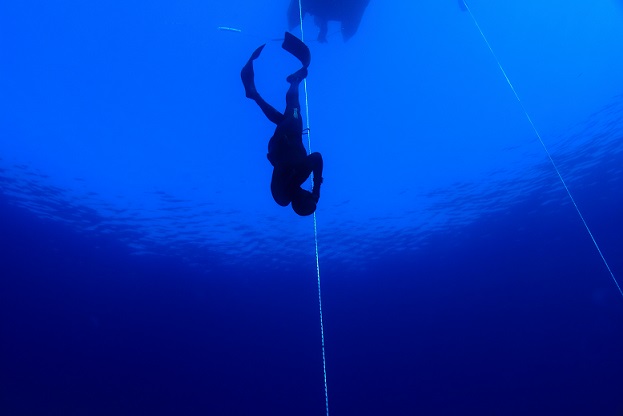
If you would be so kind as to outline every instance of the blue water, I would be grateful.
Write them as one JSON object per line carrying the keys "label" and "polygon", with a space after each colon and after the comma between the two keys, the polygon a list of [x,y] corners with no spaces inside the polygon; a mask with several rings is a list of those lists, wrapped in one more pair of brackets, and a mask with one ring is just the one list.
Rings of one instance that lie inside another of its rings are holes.
{"label": "blue water", "polygon": [[[524,107],[540,133],[618,281],[623,281],[623,7],[621,0],[500,2],[473,0],[468,4],[497,56],[491,54],[468,12],[461,11],[456,1],[371,1],[356,35],[345,44],[330,24],[328,44],[316,43],[317,28],[308,16],[303,32],[312,54],[308,85],[312,148],[325,157],[324,183],[317,216],[330,415],[619,415],[623,414],[623,299],[525,115]],[[260,43],[269,42],[256,64],[258,91],[278,108],[284,104],[285,78],[299,63],[280,49],[288,1],[166,2],[89,3],[53,0],[42,4],[28,0],[0,5],[0,415],[324,415],[325,409],[313,222],[273,203],[269,188],[271,168],[264,155],[273,127],[244,93],[238,71]],[[501,63],[522,101],[522,109],[497,65]],[[218,30],[223,25],[242,32]]]}

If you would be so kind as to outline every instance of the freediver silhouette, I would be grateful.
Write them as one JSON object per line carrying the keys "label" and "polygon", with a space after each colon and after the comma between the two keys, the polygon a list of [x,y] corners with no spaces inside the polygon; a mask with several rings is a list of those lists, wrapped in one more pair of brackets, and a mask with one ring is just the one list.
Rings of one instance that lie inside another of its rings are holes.
{"label": "freediver silhouette", "polygon": [[[303,67],[290,75],[286,79],[290,86],[286,94],[286,108],[283,114],[266,102],[257,91],[255,86],[253,62],[260,56],[265,44],[255,50],[241,71],[241,77],[246,96],[255,101],[267,118],[277,126],[268,144],[268,152],[267,157],[273,168],[271,183],[271,193],[276,203],[281,206],[291,205],[293,210],[299,215],[306,216],[314,213],[320,196],[320,187],[322,183],[323,160],[320,153],[315,152],[308,155],[302,141],[303,127],[299,99],[299,84],[306,78],[311,56],[308,47],[300,40],[286,31],[282,47],[301,61]],[[300,187],[313,172],[313,187],[311,192],[305,190]]]}

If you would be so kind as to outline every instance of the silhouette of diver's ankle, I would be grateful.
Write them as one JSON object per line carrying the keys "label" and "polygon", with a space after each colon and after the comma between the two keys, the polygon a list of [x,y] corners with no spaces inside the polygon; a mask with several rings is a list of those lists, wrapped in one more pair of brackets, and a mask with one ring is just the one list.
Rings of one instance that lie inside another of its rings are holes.
{"label": "silhouette of diver's ankle", "polygon": [[307,68],[303,67],[286,78],[286,81],[291,84],[300,83],[303,79],[307,77],[308,73]]}
{"label": "silhouette of diver's ankle", "polygon": [[250,99],[254,100],[258,100],[257,99],[259,96],[258,92],[254,89],[249,89],[251,90],[245,91],[245,96]]}

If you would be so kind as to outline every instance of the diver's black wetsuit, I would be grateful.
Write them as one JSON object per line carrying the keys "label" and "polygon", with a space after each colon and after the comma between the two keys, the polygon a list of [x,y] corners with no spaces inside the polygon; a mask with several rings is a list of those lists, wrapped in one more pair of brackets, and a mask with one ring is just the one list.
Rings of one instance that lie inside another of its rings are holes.
{"label": "diver's black wetsuit", "polygon": [[[286,94],[286,108],[283,114],[266,102],[256,91],[253,78],[253,60],[259,56],[264,45],[257,49],[243,68],[241,76],[247,97],[254,100],[269,120],[277,125],[275,131],[268,144],[268,159],[274,168],[271,183],[271,192],[274,199],[280,206],[286,206],[291,203],[294,210],[300,215],[308,215],[314,212],[315,206],[319,199],[322,180],[323,161],[320,153],[316,152],[308,155],[302,141],[303,128],[299,98],[299,85],[307,75],[307,66],[309,62],[309,52],[307,48],[301,41],[286,33],[285,49],[292,52],[292,48],[305,49],[308,59],[302,59],[295,53],[303,63],[304,67],[286,78],[291,85]],[[311,193],[300,188],[312,172],[314,185]]]}

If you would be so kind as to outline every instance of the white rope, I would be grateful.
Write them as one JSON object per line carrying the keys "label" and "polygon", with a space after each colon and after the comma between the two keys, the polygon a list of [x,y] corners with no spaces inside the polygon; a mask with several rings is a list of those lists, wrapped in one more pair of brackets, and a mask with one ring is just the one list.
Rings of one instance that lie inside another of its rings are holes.
{"label": "white rope", "polygon": [[[327,383],[326,360],[324,331],[322,305],[321,286],[319,260],[316,211],[313,214],[314,232],[315,252],[317,279],[318,293],[319,309],[321,336],[322,355],[323,369],[324,385],[326,416],[329,416],[329,408]],[[305,96],[305,105],[306,127],[309,153],[312,154],[311,141],[311,135],[309,117],[309,105],[307,84],[307,80],[305,77],[303,81]],[[301,36],[301,41],[304,41],[303,16],[301,0],[299,0],[299,13]]]}
{"label": "white rope", "polygon": [[498,65],[507,82],[520,105],[527,119],[539,140],[567,194],[580,218],[594,245],[620,294],[623,298],[623,289],[617,280],[599,246],[593,234],[570,191],[540,134],[528,113],[524,105],[510,80],[481,28],[473,14],[468,4],[464,1],[465,8],[469,13],[483,39]]}

